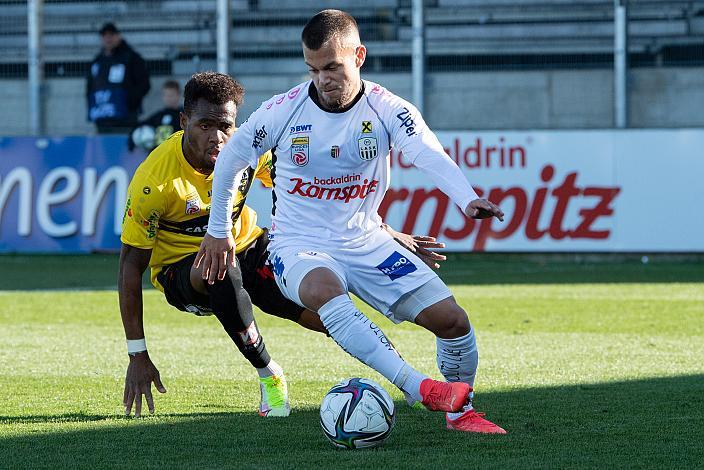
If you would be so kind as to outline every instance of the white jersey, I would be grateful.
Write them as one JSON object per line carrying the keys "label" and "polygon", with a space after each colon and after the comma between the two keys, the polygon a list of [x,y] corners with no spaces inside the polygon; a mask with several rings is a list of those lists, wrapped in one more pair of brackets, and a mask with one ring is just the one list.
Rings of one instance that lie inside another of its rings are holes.
{"label": "white jersey", "polygon": [[321,109],[311,95],[316,96],[313,83],[308,81],[263,103],[237,131],[220,153],[215,168],[212,204],[208,233],[217,238],[224,238],[229,230],[230,220],[228,210],[237,172],[249,166],[255,167],[259,155],[268,150],[272,151],[273,208],[270,235],[273,247],[289,240],[309,240],[313,245],[360,246],[381,226],[381,220],[377,212],[389,184],[389,152],[392,147],[403,152],[405,159],[429,173],[430,178],[463,209],[477,196],[457,166],[447,155],[435,135],[427,126],[414,106],[375,83],[364,81],[362,90],[352,107],[343,112],[331,112]]}

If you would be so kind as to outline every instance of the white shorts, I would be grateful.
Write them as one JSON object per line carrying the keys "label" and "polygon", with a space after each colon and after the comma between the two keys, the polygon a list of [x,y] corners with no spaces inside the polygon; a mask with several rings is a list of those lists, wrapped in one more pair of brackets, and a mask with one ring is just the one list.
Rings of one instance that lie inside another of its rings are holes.
{"label": "white shorts", "polygon": [[[434,271],[425,264],[414,254],[396,242],[387,232],[380,230],[366,245],[356,248],[333,248],[316,246],[314,242],[296,244],[288,242],[285,247],[270,247],[270,258],[277,283],[283,294],[291,300],[304,307],[299,296],[299,286],[306,274],[315,268],[322,267],[328,268],[336,274],[345,290],[352,293],[396,323],[404,321],[414,321],[417,314],[425,308],[451,296],[450,292]],[[433,288],[418,289],[426,285]],[[421,295],[416,296],[408,295],[416,292]],[[395,309],[397,302],[402,308]]]}

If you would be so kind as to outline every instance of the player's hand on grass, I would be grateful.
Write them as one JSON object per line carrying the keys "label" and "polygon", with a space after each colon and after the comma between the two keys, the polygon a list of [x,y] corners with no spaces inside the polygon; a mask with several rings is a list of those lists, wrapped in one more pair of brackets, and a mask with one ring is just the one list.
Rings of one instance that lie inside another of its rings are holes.
{"label": "player's hand on grass", "polygon": [[206,233],[194,262],[194,268],[198,269],[202,266],[202,278],[212,285],[216,280],[223,280],[227,271],[228,255],[231,267],[236,267],[234,255],[235,249],[235,243],[230,234],[227,238],[218,239]]}
{"label": "player's hand on grass", "polygon": [[501,221],[503,221],[504,214],[497,205],[485,199],[475,199],[469,203],[465,209],[465,215],[474,219],[482,219],[495,217]]}
{"label": "player's hand on grass", "polygon": [[440,266],[438,262],[446,260],[446,256],[431,250],[444,248],[445,244],[437,241],[434,237],[427,236],[411,235],[401,232],[396,231],[386,224],[382,224],[383,228],[392,235],[393,238],[400,244],[417,255],[421,260],[431,268],[438,269]]}
{"label": "player's hand on grass", "polygon": [[147,352],[145,351],[134,355],[130,355],[130,362],[127,369],[123,401],[126,416],[130,415],[134,404],[135,412],[134,417],[140,417],[142,409],[142,394],[145,397],[148,407],[150,413],[154,413],[155,409],[151,388],[152,381],[159,393],[166,393],[166,389],[161,382],[159,372],[150,359]]}

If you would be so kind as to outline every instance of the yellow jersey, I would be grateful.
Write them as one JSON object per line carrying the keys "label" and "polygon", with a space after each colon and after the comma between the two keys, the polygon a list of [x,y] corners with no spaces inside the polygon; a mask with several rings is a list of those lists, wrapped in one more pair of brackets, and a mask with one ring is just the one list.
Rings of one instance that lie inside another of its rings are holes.
{"label": "yellow jersey", "polygon": [[[150,153],[143,163],[137,168],[128,188],[127,197],[123,219],[121,241],[125,244],[138,248],[152,250],[150,261],[151,281],[154,286],[163,292],[163,287],[155,280],[162,268],[198,251],[202,240],[207,230],[211,201],[213,175],[204,175],[195,170],[186,160],[182,150],[183,130],[175,133]],[[233,233],[238,253],[246,249],[264,231],[256,225],[257,213],[244,204],[254,176],[268,187],[273,186],[270,175],[272,155],[268,152],[261,156],[256,169],[249,168],[242,176],[233,205]]]}

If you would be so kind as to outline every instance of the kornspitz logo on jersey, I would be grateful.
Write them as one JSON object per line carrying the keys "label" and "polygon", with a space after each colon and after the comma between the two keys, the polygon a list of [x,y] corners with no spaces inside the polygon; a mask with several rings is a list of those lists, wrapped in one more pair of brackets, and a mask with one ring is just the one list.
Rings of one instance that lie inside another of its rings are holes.
{"label": "kornspitz logo on jersey", "polygon": [[389,257],[376,267],[381,271],[381,272],[389,277],[392,281],[399,278],[416,271],[417,267],[407,258],[398,252],[394,251]]}
{"label": "kornspitz logo on jersey", "polygon": [[308,163],[309,159],[308,153],[309,145],[309,137],[294,137],[291,142],[291,157],[292,161],[295,165],[300,167],[304,166]]}
{"label": "kornspitz logo on jersey", "polygon": [[377,146],[377,141],[375,137],[364,137],[360,139],[359,138],[358,143],[360,158],[367,161],[374,159],[377,155],[378,151]]}

